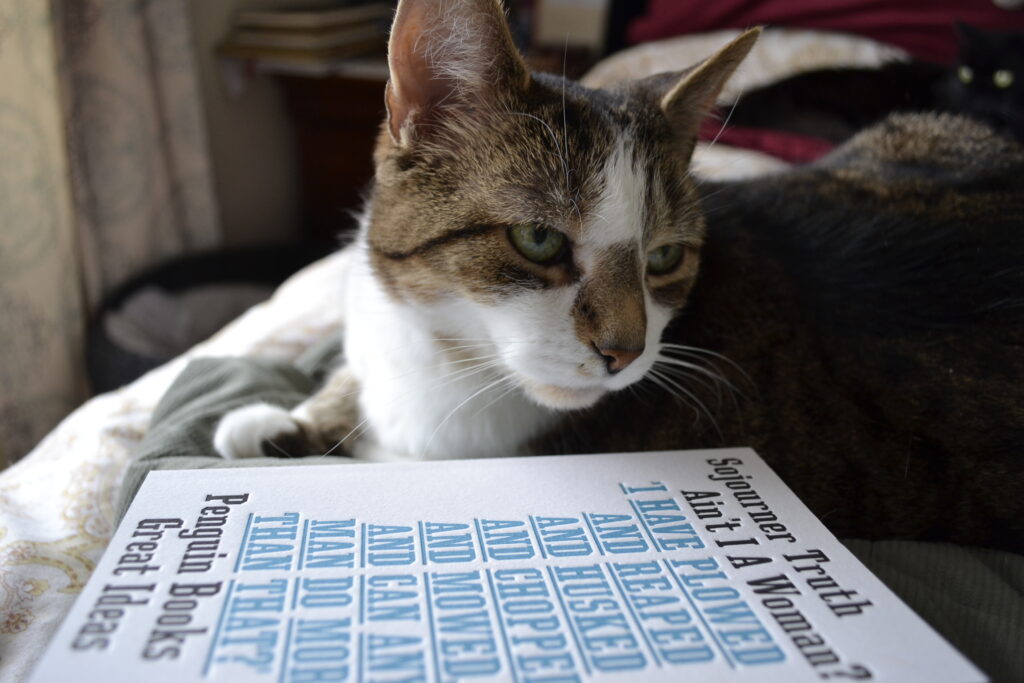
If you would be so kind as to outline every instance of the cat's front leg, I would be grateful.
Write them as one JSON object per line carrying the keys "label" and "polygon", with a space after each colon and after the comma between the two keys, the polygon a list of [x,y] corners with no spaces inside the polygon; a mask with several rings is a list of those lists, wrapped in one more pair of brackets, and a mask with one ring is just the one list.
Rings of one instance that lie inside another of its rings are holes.
{"label": "cat's front leg", "polygon": [[265,403],[256,403],[230,411],[220,421],[214,435],[214,447],[221,456],[228,459],[263,457],[296,457],[310,455],[344,455],[349,453],[356,438],[354,432],[360,423],[358,405],[359,383],[346,365],[332,374],[320,391],[290,411],[282,407]]}

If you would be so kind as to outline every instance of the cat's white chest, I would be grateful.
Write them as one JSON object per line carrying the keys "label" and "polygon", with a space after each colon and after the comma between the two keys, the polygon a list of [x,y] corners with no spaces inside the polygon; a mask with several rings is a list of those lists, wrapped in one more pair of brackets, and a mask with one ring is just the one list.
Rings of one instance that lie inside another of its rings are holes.
{"label": "cat's white chest", "polygon": [[[496,371],[485,348],[473,337],[450,337],[440,344],[436,333],[427,327],[422,315],[389,299],[375,278],[363,249],[356,244],[358,251],[345,285],[345,328],[344,342],[346,362],[360,384],[359,404],[365,424],[358,429],[366,432],[356,441],[355,454],[376,459],[433,459],[518,455],[526,441],[553,421],[553,413],[529,401],[520,390]],[[453,355],[451,347],[462,347]]]}

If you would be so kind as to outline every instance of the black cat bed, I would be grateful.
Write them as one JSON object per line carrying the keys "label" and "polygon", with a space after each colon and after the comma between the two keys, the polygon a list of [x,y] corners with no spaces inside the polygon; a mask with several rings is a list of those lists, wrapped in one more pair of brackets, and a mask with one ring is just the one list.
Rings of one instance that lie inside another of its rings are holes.
{"label": "black cat bed", "polygon": [[269,297],[281,282],[304,266],[327,254],[331,249],[320,245],[290,244],[203,253],[182,257],[145,272],[119,287],[104,300],[87,328],[86,366],[95,392],[105,392],[123,385],[180,354],[206,338],[253,305]]}

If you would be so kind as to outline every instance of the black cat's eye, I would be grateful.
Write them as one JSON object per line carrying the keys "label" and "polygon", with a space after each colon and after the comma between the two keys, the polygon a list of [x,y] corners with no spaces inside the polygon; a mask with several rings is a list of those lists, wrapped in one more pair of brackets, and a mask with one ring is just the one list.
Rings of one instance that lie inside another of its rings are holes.
{"label": "black cat's eye", "polygon": [[517,251],[528,260],[541,265],[550,265],[558,261],[565,255],[568,243],[564,234],[556,230],[533,224],[520,224],[508,228],[508,238]]}
{"label": "black cat's eye", "polygon": [[960,81],[965,84],[970,84],[974,78],[974,71],[968,66],[964,65],[960,65],[957,70],[957,75]]}
{"label": "black cat's eye", "polygon": [[993,82],[995,86],[1001,89],[1009,88],[1014,83],[1014,74],[1012,71],[1005,69],[999,69],[993,73]]}
{"label": "black cat's eye", "polygon": [[686,249],[683,245],[677,244],[668,244],[659,247],[649,252],[647,256],[647,270],[649,274],[656,275],[664,275],[669,273],[676,269],[682,261],[685,255]]}

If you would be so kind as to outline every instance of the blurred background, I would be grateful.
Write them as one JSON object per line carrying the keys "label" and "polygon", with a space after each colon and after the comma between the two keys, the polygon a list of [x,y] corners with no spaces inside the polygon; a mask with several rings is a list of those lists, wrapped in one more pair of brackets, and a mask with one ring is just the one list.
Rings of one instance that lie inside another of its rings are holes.
{"label": "blurred background", "polygon": [[[339,235],[351,230],[371,173],[370,153],[383,110],[386,29],[395,3],[374,1],[200,0],[0,0],[0,466],[20,458],[68,412],[94,393],[114,388],[186,349],[262,298],[290,273],[335,247]],[[578,76],[599,58],[629,45],[689,33],[765,23],[855,32],[898,46],[921,58],[947,63],[957,58],[950,17],[999,28],[1011,17],[1020,29],[1019,0],[897,0],[887,3],[859,0],[514,0],[507,3],[513,32],[535,68]]]}

